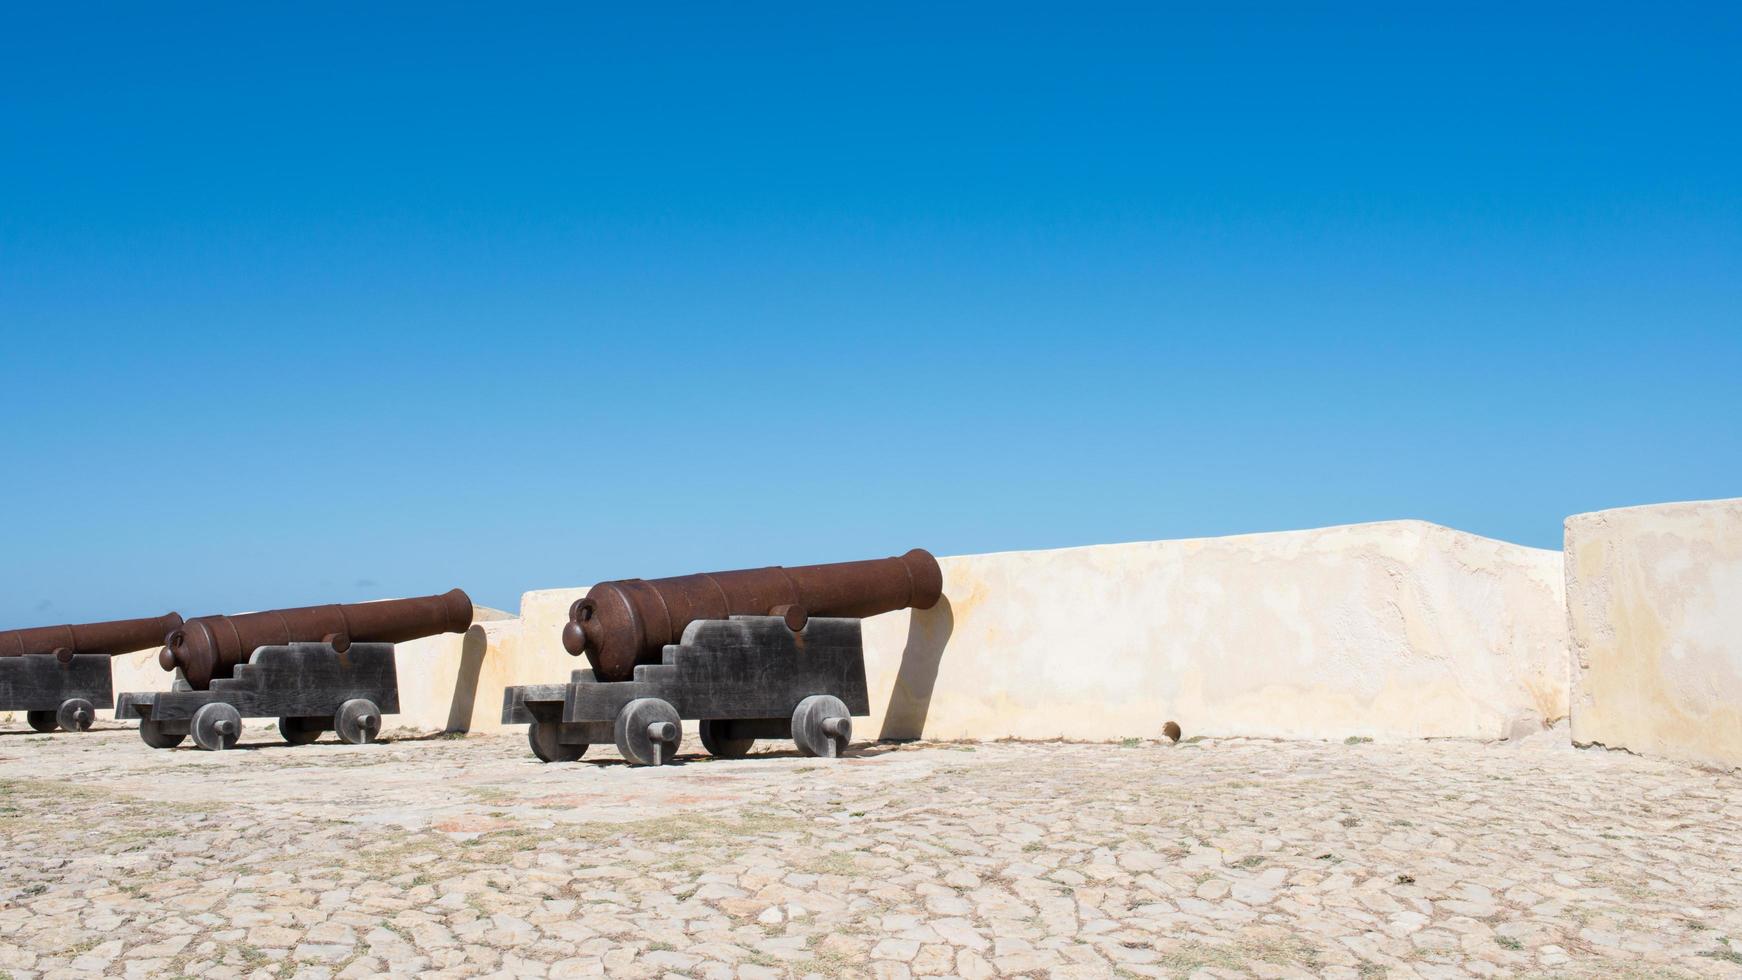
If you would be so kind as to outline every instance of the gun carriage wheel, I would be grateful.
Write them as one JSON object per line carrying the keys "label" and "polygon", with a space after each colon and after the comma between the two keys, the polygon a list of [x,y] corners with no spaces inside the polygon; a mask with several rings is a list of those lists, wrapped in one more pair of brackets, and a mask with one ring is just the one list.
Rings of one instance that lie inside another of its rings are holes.
{"label": "gun carriage wheel", "polygon": [[295,746],[311,744],[316,741],[329,726],[326,719],[296,716],[287,716],[278,718],[278,730],[287,744]]}
{"label": "gun carriage wheel", "polygon": [[852,719],[847,707],[839,698],[825,694],[806,697],[795,710],[792,721],[792,737],[800,752],[808,756],[836,758],[844,754],[851,741]]}
{"label": "gun carriage wheel", "polygon": [[181,744],[187,736],[186,732],[169,732],[162,723],[149,719],[141,719],[139,727],[139,733],[142,740],[150,747],[158,749],[171,749]]}
{"label": "gun carriage wheel", "polygon": [[41,733],[50,733],[57,730],[58,724],[55,711],[47,710],[30,710],[26,712],[26,721],[32,730]]}
{"label": "gun carriage wheel", "polygon": [[657,698],[639,698],[629,702],[617,715],[614,725],[615,744],[623,758],[631,764],[659,766],[671,762],[680,746],[682,737],[681,718],[672,704]]}
{"label": "gun carriage wheel", "polygon": [[564,743],[559,741],[559,726],[552,724],[543,723],[535,719],[530,724],[528,730],[528,741],[535,756],[543,763],[570,762],[580,759],[585,753],[588,747],[588,743]]}
{"label": "gun carriage wheel", "polygon": [[729,722],[724,720],[704,719],[699,722],[699,735],[704,748],[714,757],[728,759],[742,758],[748,755],[757,740],[753,737],[730,737],[726,734],[729,729]]}
{"label": "gun carriage wheel", "polygon": [[232,748],[238,743],[242,728],[241,715],[234,706],[221,702],[213,702],[201,706],[194,714],[190,723],[190,732],[196,744],[209,751],[220,751]]}
{"label": "gun carriage wheel", "polygon": [[68,732],[80,732],[89,730],[95,720],[95,707],[88,700],[81,698],[71,698],[61,704],[55,715],[56,722],[60,728]]}
{"label": "gun carriage wheel", "polygon": [[356,745],[374,742],[381,726],[381,713],[373,702],[363,698],[354,698],[343,703],[334,716],[333,725],[334,731],[343,742]]}

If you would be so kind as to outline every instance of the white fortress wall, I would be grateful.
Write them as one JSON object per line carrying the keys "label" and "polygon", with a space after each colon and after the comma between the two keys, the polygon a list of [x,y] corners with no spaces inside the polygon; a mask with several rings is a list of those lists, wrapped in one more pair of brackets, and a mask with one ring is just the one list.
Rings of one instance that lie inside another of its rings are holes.
{"label": "white fortress wall", "polygon": [[1576,515],[1565,522],[1568,617],[1574,658],[1572,733],[1573,740],[1727,768],[1742,766],[1742,498],[1634,507]]}
{"label": "white fortress wall", "polygon": [[882,616],[865,623],[874,715],[861,731],[883,737],[1081,739],[1157,737],[1170,719],[1192,734],[1327,738],[1351,736],[1497,738],[1521,718],[1535,724],[1567,716],[1567,645],[1560,556],[1414,520],[1288,532],[944,558],[946,600],[933,610]]}

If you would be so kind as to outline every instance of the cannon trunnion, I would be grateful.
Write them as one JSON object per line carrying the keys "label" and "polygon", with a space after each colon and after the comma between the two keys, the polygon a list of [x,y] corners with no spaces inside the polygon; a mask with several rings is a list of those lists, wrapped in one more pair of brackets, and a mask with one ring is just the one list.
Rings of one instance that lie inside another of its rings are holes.
{"label": "cannon trunnion", "polygon": [[664,646],[658,662],[635,665],[631,680],[599,681],[589,669],[575,671],[570,683],[511,687],[504,694],[503,723],[529,723],[529,741],[535,755],[546,763],[579,759],[590,744],[615,744],[627,762],[644,766],[671,762],[681,746],[683,719],[699,720],[702,745],[714,756],[731,758],[746,755],[757,739],[791,738],[802,753],[832,758],[843,754],[852,739],[852,716],[869,714],[860,621],[852,618],[810,618],[797,630],[782,616],[733,616],[728,619],[699,619],[686,625],[680,643]]}

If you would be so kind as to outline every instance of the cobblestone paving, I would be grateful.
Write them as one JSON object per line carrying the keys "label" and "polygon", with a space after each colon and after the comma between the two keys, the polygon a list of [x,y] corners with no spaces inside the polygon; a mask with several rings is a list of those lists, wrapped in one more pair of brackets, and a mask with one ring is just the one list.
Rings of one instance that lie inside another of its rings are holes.
{"label": "cobblestone paving", "polygon": [[1742,976],[1742,778],[1529,738],[1524,744],[1211,741],[1184,744],[859,746],[857,758],[830,763],[779,752],[728,762],[686,753],[683,766],[631,771],[603,749],[572,765],[540,766],[517,736],[401,740],[374,746],[281,747],[259,732],[229,753],[148,751],[129,730],[73,735],[0,734],[0,969],[14,978],[94,976],[649,976],[731,977],[832,976]]}

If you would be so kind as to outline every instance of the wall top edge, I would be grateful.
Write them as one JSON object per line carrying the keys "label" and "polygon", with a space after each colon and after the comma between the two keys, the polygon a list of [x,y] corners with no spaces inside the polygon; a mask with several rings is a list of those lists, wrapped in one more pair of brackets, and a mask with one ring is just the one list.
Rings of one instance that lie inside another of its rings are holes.
{"label": "wall top edge", "polygon": [[1564,527],[1571,528],[1576,524],[1599,523],[1612,516],[1623,515],[1636,515],[1655,512],[1670,515],[1714,508],[1742,508],[1742,497],[1733,497],[1662,502],[1603,509],[1575,514],[1566,518]]}
{"label": "wall top edge", "polygon": [[1167,544],[1192,544],[1284,539],[1352,532],[1396,530],[1428,535],[1447,536],[1488,543],[1517,551],[1542,555],[1560,555],[1560,550],[1540,548],[1485,536],[1420,519],[1399,519],[1315,527],[1184,538],[1149,539],[1034,549],[1015,549],[1007,551],[939,557],[944,561],[1013,555],[1052,554],[1109,548],[1138,547]]}
{"label": "wall top edge", "polygon": [[[1326,534],[1368,531],[1407,531],[1415,534],[1452,537],[1487,543],[1507,549],[1544,556],[1559,556],[1559,550],[1539,548],[1484,536],[1420,519],[1398,519],[1329,526],[1186,538],[1148,539],[1067,546],[1056,548],[1014,549],[1008,551],[939,556],[940,561],[946,562],[1016,555],[1059,554],[1100,549],[1130,548],[1164,544],[1188,544],[1321,536]],[[537,601],[560,595],[578,597],[590,589],[589,584],[530,590],[522,594],[521,608],[523,615],[529,601]]]}

